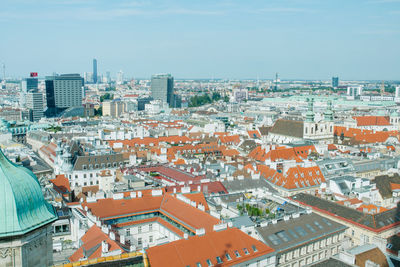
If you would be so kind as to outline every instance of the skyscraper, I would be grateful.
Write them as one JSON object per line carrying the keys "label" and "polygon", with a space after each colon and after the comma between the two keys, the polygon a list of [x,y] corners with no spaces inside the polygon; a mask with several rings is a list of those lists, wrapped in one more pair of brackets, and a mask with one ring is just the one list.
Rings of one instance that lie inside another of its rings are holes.
{"label": "skyscraper", "polygon": [[332,87],[338,87],[339,85],[339,77],[332,77]]}
{"label": "skyscraper", "polygon": [[161,100],[167,103],[171,106],[173,106],[174,98],[174,81],[173,77],[169,74],[156,74],[158,75],[153,75],[151,81],[151,94],[154,100]]}
{"label": "skyscraper", "polygon": [[123,83],[124,79],[123,73],[121,69],[117,74],[117,78],[116,80],[117,84],[121,85]]}
{"label": "skyscraper", "polygon": [[42,92],[34,91],[29,91],[26,95],[26,106],[29,110],[29,117],[30,121],[35,122],[40,120],[43,116],[43,111],[44,107],[43,102],[43,94]]}
{"label": "skyscraper", "polygon": [[82,91],[83,81],[82,77],[78,74],[60,74],[62,75],[50,76],[46,77],[45,83],[46,87],[47,109],[48,107],[47,116],[55,116],[64,110],[71,107],[82,107]]}
{"label": "skyscraper", "polygon": [[93,83],[96,84],[97,84],[98,80],[97,67],[97,59],[93,59]]}
{"label": "skyscraper", "polygon": [[21,85],[20,104],[21,107],[26,107],[26,101],[27,93],[31,91],[32,91],[36,92],[38,89],[38,79],[36,78],[30,77],[32,78],[26,78],[22,80]]}

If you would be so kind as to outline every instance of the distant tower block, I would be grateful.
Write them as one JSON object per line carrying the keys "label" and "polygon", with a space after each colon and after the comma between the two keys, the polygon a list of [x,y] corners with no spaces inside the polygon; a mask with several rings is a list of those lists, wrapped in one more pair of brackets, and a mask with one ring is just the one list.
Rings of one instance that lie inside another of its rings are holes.
{"label": "distant tower block", "polygon": [[383,80],[381,83],[380,90],[380,94],[383,96],[385,93],[385,85]]}

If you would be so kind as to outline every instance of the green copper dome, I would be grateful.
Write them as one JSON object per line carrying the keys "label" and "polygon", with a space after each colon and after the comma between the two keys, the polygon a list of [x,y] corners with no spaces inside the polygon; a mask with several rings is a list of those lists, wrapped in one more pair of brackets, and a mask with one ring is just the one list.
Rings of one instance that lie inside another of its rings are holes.
{"label": "green copper dome", "polygon": [[27,169],[21,166],[17,166],[7,159],[0,148],[0,238],[5,237],[21,235],[54,221],[57,219],[54,209],[50,204],[45,201],[40,185],[35,175]]}

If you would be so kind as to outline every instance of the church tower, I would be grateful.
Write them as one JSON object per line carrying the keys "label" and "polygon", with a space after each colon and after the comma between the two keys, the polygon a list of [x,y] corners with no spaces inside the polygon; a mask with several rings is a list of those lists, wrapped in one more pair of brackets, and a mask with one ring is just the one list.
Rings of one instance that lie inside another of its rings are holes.
{"label": "church tower", "polygon": [[313,111],[314,100],[313,98],[309,98],[307,99],[308,105],[308,109],[306,113],[306,118],[304,122],[304,130],[303,128],[304,133],[303,135],[305,139],[313,139],[313,137],[318,129],[318,127],[314,120],[315,118],[314,109]]}

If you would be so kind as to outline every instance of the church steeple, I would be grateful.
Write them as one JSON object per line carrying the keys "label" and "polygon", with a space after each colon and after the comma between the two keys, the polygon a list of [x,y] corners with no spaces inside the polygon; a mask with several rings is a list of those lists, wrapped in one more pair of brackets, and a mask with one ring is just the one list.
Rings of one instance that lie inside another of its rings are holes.
{"label": "church steeple", "polygon": [[329,100],[327,103],[327,108],[325,112],[324,113],[324,117],[325,121],[333,121],[333,117],[332,102]]}
{"label": "church steeple", "polygon": [[306,122],[314,122],[314,115],[313,106],[314,100],[313,98],[309,98],[307,99],[308,103],[308,110],[306,114]]}

